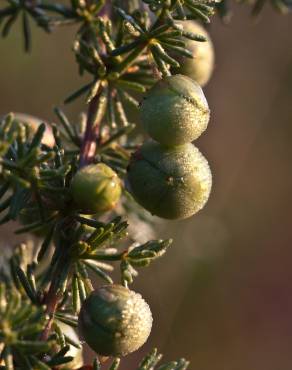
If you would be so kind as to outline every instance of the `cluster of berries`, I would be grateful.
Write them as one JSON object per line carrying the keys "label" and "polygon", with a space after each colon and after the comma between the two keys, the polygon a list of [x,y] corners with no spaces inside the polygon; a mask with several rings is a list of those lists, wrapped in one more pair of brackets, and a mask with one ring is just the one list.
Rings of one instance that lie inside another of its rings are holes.
{"label": "cluster of berries", "polygon": [[[138,203],[153,214],[166,219],[187,218],[199,211],[207,201],[211,190],[212,176],[207,160],[191,142],[196,139],[206,130],[209,121],[210,113],[207,101],[201,88],[209,79],[212,72],[214,55],[211,41],[204,43],[189,41],[187,46],[194,54],[194,59],[180,59],[181,68],[172,71],[173,75],[158,81],[149,91],[141,105],[141,120],[144,128],[152,140],[147,141],[133,154],[128,167],[127,181],[131,193]],[[79,334],[96,353],[105,356],[121,356],[135,351],[146,342],[152,328],[152,316],[149,306],[140,295],[120,285],[110,284],[99,288],[92,292],[83,303],[79,316]],[[77,210],[85,214],[94,214],[109,211],[117,205],[122,192],[120,179],[112,169],[103,163],[84,166],[75,175],[71,184],[71,194]],[[197,24],[191,21],[184,21],[186,31],[202,34],[208,38],[207,33]]]}
{"label": "cluster of berries", "polygon": [[206,128],[209,121],[210,115],[207,101],[199,84],[186,76],[178,74],[166,77],[158,82],[149,92],[143,101],[141,108],[141,116],[143,125],[150,137],[155,140],[146,141],[132,157],[128,170],[128,177],[130,190],[137,202],[153,214],[166,219],[176,219],[190,217],[201,209],[207,201],[211,190],[212,178],[208,163],[201,153],[191,142],[199,137]]}

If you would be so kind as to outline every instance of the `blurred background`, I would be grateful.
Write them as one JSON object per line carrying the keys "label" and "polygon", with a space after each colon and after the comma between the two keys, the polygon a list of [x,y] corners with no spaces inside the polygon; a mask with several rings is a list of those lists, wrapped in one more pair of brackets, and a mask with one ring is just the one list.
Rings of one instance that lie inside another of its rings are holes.
{"label": "blurred background", "polygon": [[[213,191],[206,207],[197,216],[182,222],[159,222],[159,237],[172,237],[176,241],[165,257],[141,272],[133,287],[150,303],[154,314],[154,329],[150,339],[142,350],[127,357],[122,370],[131,369],[151,347],[157,346],[167,360],[184,356],[192,361],[191,370],[291,370],[292,366],[292,209],[292,16],[281,16],[267,7],[263,12],[259,21],[255,23],[249,15],[250,8],[236,6],[231,24],[225,27],[219,19],[214,19],[209,30],[216,49],[216,68],[212,79],[205,91],[212,113],[212,118],[208,130],[196,143],[209,161],[214,177]],[[65,27],[50,35],[34,29],[32,55],[23,55],[20,29],[15,29],[6,40],[0,42],[0,115],[12,111],[29,113],[49,121],[55,120],[52,107],[61,103],[63,98],[84,82],[79,78],[71,49],[75,28]],[[75,121],[85,105],[81,99],[64,110]],[[0,232],[1,245],[5,247],[14,242],[11,231],[3,228]]]}

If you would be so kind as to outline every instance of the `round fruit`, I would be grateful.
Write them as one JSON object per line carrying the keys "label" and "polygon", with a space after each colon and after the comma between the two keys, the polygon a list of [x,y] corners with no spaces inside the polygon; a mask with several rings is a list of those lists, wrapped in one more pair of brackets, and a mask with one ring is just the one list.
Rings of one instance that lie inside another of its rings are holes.
{"label": "round fruit", "polygon": [[150,89],[141,106],[141,118],[144,128],[150,137],[164,145],[170,146],[175,145],[180,145],[197,139],[207,127],[210,117],[210,113],[207,101],[201,88],[197,83],[188,77],[181,75],[175,75],[173,76],[168,76],[159,81]]}
{"label": "round fruit", "polygon": [[207,201],[211,190],[212,180],[212,175],[207,160],[193,144],[189,143],[181,146],[171,147],[164,147],[153,141],[144,144],[133,156],[128,169],[128,181],[130,190],[137,202],[154,215],[168,219],[177,219],[190,217],[203,208]]}
{"label": "round fruit", "polygon": [[107,211],[113,208],[119,200],[121,195],[121,186],[120,181],[116,173],[111,168],[104,164],[100,163],[98,164],[88,165],[77,172],[72,181],[71,190],[72,195],[75,202],[82,212],[87,213],[95,213]]}
{"label": "round fruit", "polygon": [[193,21],[183,21],[178,23],[182,25],[185,31],[190,32],[201,35],[206,37],[207,41],[203,42],[193,41],[195,40],[186,39],[186,48],[193,53],[193,59],[182,56],[183,55],[177,56],[176,54],[176,59],[180,64],[180,68],[172,68],[172,73],[176,73],[183,74],[197,81],[200,86],[205,86],[209,80],[212,74],[214,67],[214,47],[209,35],[203,27],[197,23]]}
{"label": "round fruit", "polygon": [[87,343],[97,354],[105,356],[124,356],[140,348],[146,341],[151,332],[152,322],[152,315],[148,305],[140,295],[120,285],[106,285],[92,292],[82,305],[78,320],[78,325],[81,336]]}

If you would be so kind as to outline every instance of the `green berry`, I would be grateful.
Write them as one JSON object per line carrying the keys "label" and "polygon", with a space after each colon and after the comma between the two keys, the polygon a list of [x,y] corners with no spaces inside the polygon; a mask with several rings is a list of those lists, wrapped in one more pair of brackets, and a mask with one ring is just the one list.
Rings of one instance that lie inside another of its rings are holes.
{"label": "green berry", "polygon": [[97,354],[105,356],[124,356],[140,348],[146,341],[151,332],[152,322],[152,315],[149,306],[140,295],[120,285],[106,285],[92,292],[82,305],[78,321],[78,325],[81,336],[87,343]]}
{"label": "green berry", "polygon": [[72,181],[71,188],[71,192],[74,200],[78,208],[85,213],[95,213],[108,211],[115,207],[121,196],[121,184],[118,176],[111,168],[104,164],[100,163],[98,164],[88,165],[77,172]]}
{"label": "green berry", "polygon": [[176,22],[183,26],[184,30],[185,31],[201,35],[206,37],[207,41],[203,42],[200,42],[188,39],[185,39],[186,47],[193,55],[193,59],[185,57],[181,55],[179,57],[175,56],[177,61],[180,63],[180,67],[172,69],[172,73],[177,73],[185,75],[191,78],[196,81],[202,87],[206,85],[210,78],[212,74],[214,67],[214,47],[209,35],[203,27],[197,23],[193,21],[184,21],[180,22]]}
{"label": "green berry", "polygon": [[190,217],[203,208],[207,201],[211,190],[212,180],[212,175],[207,160],[193,144],[189,143],[181,146],[171,147],[164,147],[153,141],[145,143],[133,156],[128,169],[128,181],[130,190],[137,202],[154,215],[168,219],[177,219]]}
{"label": "green berry", "polygon": [[145,130],[150,137],[162,144],[167,146],[178,145],[193,141],[199,137],[207,127],[210,117],[210,113],[207,101],[201,88],[197,83],[188,77],[181,75],[175,75],[173,76],[168,76],[158,82],[150,89],[141,106],[141,119]]}

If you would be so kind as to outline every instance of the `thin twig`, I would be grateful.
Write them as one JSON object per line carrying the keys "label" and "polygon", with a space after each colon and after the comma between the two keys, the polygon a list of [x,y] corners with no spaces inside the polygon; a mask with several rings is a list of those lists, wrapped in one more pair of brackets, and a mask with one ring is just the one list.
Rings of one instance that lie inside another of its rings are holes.
{"label": "thin twig", "polygon": [[86,128],[84,136],[82,143],[80,154],[80,167],[83,167],[90,162],[93,158],[95,154],[97,144],[97,140],[99,135],[99,122],[95,122],[96,115],[98,108],[98,103],[100,94],[97,94],[91,101],[89,105],[87,119]]}
{"label": "thin twig", "polygon": [[[86,128],[84,136],[82,143],[80,154],[80,167],[82,167],[89,163],[93,158],[95,154],[97,144],[99,135],[99,123],[97,119],[97,114],[99,103],[100,93],[98,93],[91,101],[88,108],[88,112],[87,119]],[[58,295],[56,291],[55,278],[57,281],[57,276],[53,276],[50,287],[45,297],[44,302],[46,305],[46,312],[50,317],[43,332],[42,331],[41,340],[46,340],[48,339],[53,321],[53,317],[57,307],[58,303],[60,297]]]}
{"label": "thin twig", "polygon": [[54,317],[54,314],[56,310],[59,298],[55,291],[55,289],[54,284],[51,284],[48,292],[45,298],[46,309],[46,313],[49,315],[49,319],[41,336],[41,340],[47,340],[50,334],[51,329]]}
{"label": "thin twig", "polygon": [[[46,306],[46,314],[49,315],[49,319],[41,335],[41,340],[47,340],[50,334],[54,318],[55,313],[59,302],[62,298],[62,294],[59,290],[59,284],[60,278],[66,266],[66,259],[70,257],[66,254],[66,250],[62,249],[61,255],[58,259],[56,268],[53,274],[48,292],[45,294],[43,302]],[[74,227],[72,225],[74,221],[75,223],[74,218],[69,217],[66,222],[63,223],[63,229],[68,231]]]}

